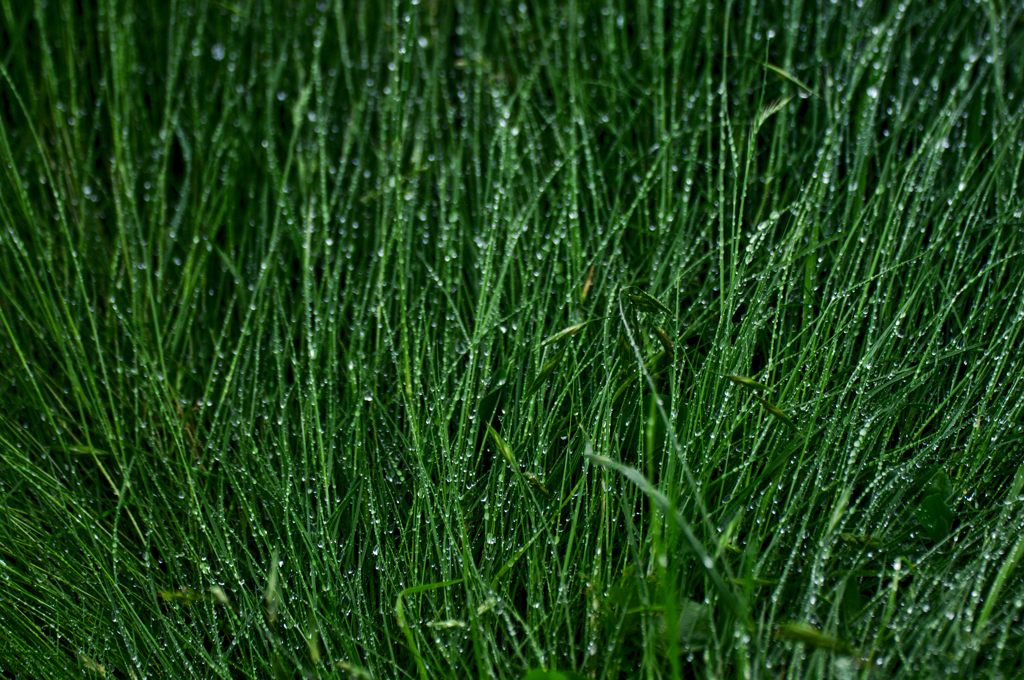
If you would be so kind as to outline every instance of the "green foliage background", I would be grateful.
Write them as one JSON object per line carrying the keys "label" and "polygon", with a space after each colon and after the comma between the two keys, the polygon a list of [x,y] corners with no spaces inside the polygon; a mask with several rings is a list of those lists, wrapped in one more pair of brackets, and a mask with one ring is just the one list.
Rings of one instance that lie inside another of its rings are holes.
{"label": "green foliage background", "polygon": [[1018,673],[1022,650],[1024,453],[1022,199],[1024,44],[1021,9],[1012,3],[652,2],[137,2],[3,2],[0,66],[0,665],[6,677],[518,677],[552,668],[589,677],[930,677]]}

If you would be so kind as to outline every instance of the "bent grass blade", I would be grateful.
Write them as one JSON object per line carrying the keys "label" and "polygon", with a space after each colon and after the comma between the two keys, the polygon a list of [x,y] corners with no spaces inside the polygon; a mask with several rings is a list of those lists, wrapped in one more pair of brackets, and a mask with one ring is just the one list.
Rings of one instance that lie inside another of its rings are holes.
{"label": "bent grass blade", "polygon": [[736,384],[755,391],[767,391],[769,388],[764,384],[757,382],[750,378],[743,376],[731,374],[727,374],[723,376]]}
{"label": "bent grass blade", "polygon": [[568,337],[571,337],[590,324],[602,319],[593,319],[583,322],[567,327],[544,340],[540,345],[541,348],[551,344]]}
{"label": "bent grass blade", "polygon": [[595,265],[591,264],[588,275],[587,279],[582,289],[580,297],[580,304],[585,303],[589,293],[593,280]]}
{"label": "bent grass blade", "polygon": [[654,330],[656,336],[670,359],[675,358],[675,348],[673,342],[666,331],[659,327],[655,327]]}
{"label": "bent grass blade", "polygon": [[634,288],[633,291],[627,294],[628,299],[641,311],[655,314],[660,312],[672,316],[673,314],[669,308],[659,300],[653,296],[639,288]]}
{"label": "bent grass blade", "polygon": [[555,356],[555,357],[542,367],[527,391],[525,396],[529,397],[538,391],[551,376],[560,363],[565,352],[566,348],[564,346]]}
{"label": "bent grass blade", "polygon": [[497,431],[488,423],[488,432],[494,442],[496,447],[501,455],[514,470],[518,472],[519,468],[512,451],[510,447]]}
{"label": "bent grass blade", "polygon": [[403,597],[436,589],[443,588],[462,583],[464,579],[460,578],[448,581],[424,584],[403,589],[396,598],[395,611],[396,622],[403,633],[415,661],[420,679],[425,680],[429,678],[424,661],[406,617],[404,608]]}
{"label": "bent grass blade", "polygon": [[777,639],[799,642],[811,647],[828,650],[844,655],[854,657],[863,660],[861,653],[853,646],[837,637],[824,633],[808,623],[796,622],[790,622],[778,626],[772,634]]}
{"label": "bent grass blade", "polygon": [[596,464],[618,472],[635,485],[668,515],[674,518],[685,539],[687,545],[697,557],[697,561],[732,614],[746,626],[748,630],[753,630],[754,625],[743,599],[727,582],[715,566],[715,562],[693,532],[690,525],[664,494],[659,491],[637,470],[606,457],[588,451],[584,454],[586,458]]}
{"label": "bent grass blade", "polygon": [[793,430],[798,433],[800,432],[794,422],[780,409],[775,405],[759,396],[755,395],[755,397],[765,410],[780,420]]}
{"label": "bent grass blade", "polygon": [[511,467],[516,475],[527,481],[535,488],[549,498],[553,498],[553,496],[536,475],[531,472],[522,472],[511,448],[499,433],[490,425],[488,425],[488,431],[491,438],[499,452],[506,461]]}

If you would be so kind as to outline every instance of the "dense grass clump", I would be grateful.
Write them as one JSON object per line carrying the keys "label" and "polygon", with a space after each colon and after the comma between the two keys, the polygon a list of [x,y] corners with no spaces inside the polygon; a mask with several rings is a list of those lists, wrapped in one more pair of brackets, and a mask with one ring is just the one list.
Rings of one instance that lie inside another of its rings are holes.
{"label": "dense grass clump", "polygon": [[1018,675],[1024,647],[1024,244],[1024,17],[1017,3],[694,2],[690,0],[295,2],[27,2],[3,3],[0,58],[0,667],[7,678],[523,678],[576,674],[585,678],[896,678]]}

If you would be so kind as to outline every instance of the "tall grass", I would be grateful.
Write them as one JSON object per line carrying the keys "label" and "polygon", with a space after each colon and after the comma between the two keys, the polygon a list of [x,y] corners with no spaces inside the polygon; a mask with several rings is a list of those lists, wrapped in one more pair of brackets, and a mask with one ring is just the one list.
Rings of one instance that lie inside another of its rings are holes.
{"label": "tall grass", "polygon": [[1024,650],[1024,370],[1023,31],[1015,3],[625,2],[180,3],[4,3],[0,85],[0,453],[0,665],[6,677],[522,677],[529,669],[566,670],[591,678],[734,678],[1015,676]]}

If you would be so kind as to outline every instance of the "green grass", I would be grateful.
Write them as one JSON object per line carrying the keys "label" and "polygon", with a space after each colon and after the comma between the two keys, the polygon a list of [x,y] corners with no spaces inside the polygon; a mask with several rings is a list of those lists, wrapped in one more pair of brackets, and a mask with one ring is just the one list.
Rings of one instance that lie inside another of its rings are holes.
{"label": "green grass", "polygon": [[499,2],[291,3],[57,1],[0,3],[0,667],[7,678],[523,677],[530,669],[572,671],[586,678],[897,678],[1019,675],[1024,648],[1024,187],[1024,16],[1015,2],[875,4],[846,2]]}

